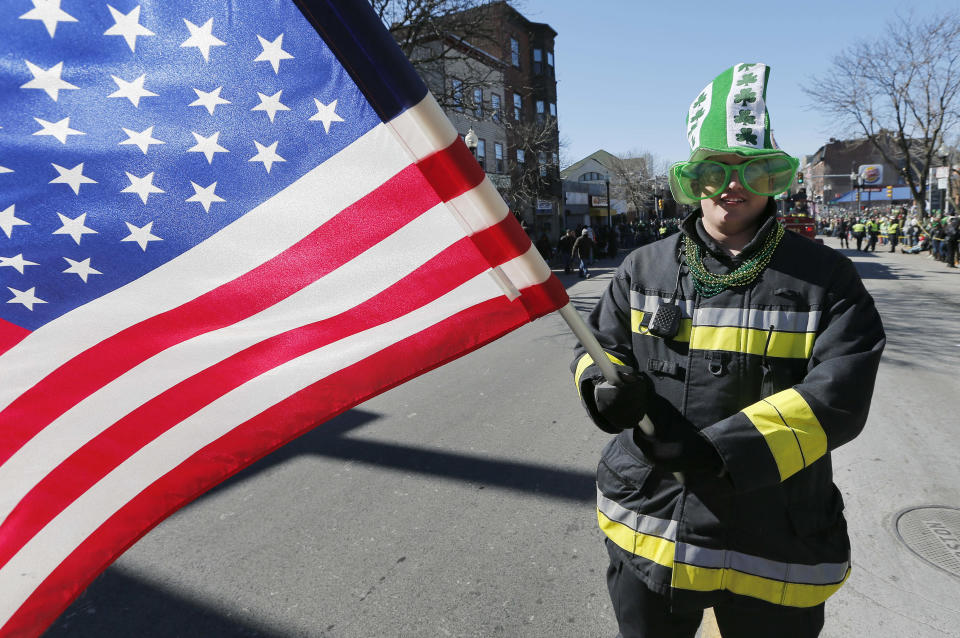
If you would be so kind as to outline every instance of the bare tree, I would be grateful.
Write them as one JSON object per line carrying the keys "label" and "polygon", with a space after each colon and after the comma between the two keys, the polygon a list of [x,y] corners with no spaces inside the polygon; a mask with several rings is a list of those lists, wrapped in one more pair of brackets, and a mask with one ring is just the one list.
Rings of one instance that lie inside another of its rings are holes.
{"label": "bare tree", "polygon": [[883,36],[858,42],[845,49],[833,59],[831,68],[825,75],[814,77],[804,90],[815,102],[815,107],[835,116],[837,121],[863,133],[887,162],[901,167],[915,203],[922,210],[930,170],[937,162],[938,148],[951,136],[960,119],[957,100],[960,89],[960,18],[950,12],[923,19],[899,16],[889,23]]}
{"label": "bare tree", "polygon": [[[508,136],[513,140],[518,151],[522,151],[524,159],[522,163],[510,160],[507,172],[511,175],[510,183],[499,190],[514,211],[524,203],[533,202],[549,193],[552,186],[558,179],[559,158],[553,156],[552,148],[556,148],[556,141],[558,133],[556,118],[547,117],[540,121],[533,121],[506,119],[504,121]],[[560,148],[564,147],[564,141],[560,140]]]}
{"label": "bare tree", "polygon": [[660,213],[656,199],[663,197],[667,182],[666,179],[667,163],[648,152],[631,152],[616,156],[610,169],[612,173],[611,188],[611,198],[623,200],[627,203],[628,209],[632,207],[640,218],[643,211],[649,211],[656,215]]}
{"label": "bare tree", "polygon": [[[372,6],[395,39],[403,52],[429,84],[441,107],[470,106],[474,88],[484,88],[488,86],[501,56],[500,34],[484,9],[496,0],[370,0]],[[447,81],[446,75],[454,65],[457,69],[456,85]],[[473,54],[474,63],[463,55],[467,49]],[[483,56],[489,56],[491,64],[481,64]]]}

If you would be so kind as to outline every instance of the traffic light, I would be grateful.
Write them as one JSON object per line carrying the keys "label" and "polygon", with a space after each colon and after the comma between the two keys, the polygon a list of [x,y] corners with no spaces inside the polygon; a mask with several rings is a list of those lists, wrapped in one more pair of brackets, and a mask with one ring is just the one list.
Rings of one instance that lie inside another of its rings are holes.
{"label": "traffic light", "polygon": [[886,195],[887,197],[892,199],[893,194],[892,191],[893,187],[891,185],[887,185],[889,186],[886,186]]}
{"label": "traffic light", "polygon": [[797,176],[797,184],[802,184],[804,183],[804,179],[802,171],[798,171]]}

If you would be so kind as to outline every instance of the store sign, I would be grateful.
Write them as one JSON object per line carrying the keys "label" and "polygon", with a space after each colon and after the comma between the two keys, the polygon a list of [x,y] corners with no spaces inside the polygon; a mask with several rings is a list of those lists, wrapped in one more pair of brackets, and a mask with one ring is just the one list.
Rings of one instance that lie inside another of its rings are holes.
{"label": "store sign", "polygon": [[587,205],[588,201],[588,194],[584,192],[565,192],[565,200],[568,205]]}
{"label": "store sign", "polygon": [[553,202],[549,200],[537,200],[537,204],[536,209],[538,213],[547,212],[553,212]]}
{"label": "store sign", "polygon": [[881,184],[883,179],[883,165],[871,164],[869,165],[860,165],[858,169],[858,173],[864,185]]}
{"label": "store sign", "polygon": [[591,198],[591,207],[608,207],[608,199],[604,196],[593,195]]}

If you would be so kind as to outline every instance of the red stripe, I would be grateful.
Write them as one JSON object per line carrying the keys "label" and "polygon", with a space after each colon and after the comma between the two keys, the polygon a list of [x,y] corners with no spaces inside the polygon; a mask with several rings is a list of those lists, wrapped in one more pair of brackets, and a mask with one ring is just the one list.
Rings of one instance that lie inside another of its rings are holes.
{"label": "red stripe", "polygon": [[0,525],[0,568],[45,525],[77,498],[142,447],[218,398],[267,371],[314,350],[381,324],[421,307],[488,269],[487,263],[466,238],[446,249],[417,270],[372,298],[338,315],[270,337],[231,356],[173,386],[140,406],[106,429],[60,464],[28,492]]}
{"label": "red stripe", "polygon": [[569,300],[565,287],[555,275],[551,274],[548,280],[542,284],[525,290],[520,299],[528,313],[530,321],[552,312],[568,304]]}
{"label": "red stripe", "polygon": [[530,239],[512,214],[507,214],[505,218],[498,224],[475,234],[471,237],[478,248],[488,259],[492,265],[499,265],[510,259],[512,255],[524,254],[532,246]]}
{"label": "red stripe", "polygon": [[448,201],[478,185],[485,177],[485,173],[461,138],[457,137],[455,142],[441,152],[434,153],[419,162],[420,168],[428,182],[433,186],[442,201]]}
{"label": "red stripe", "polygon": [[[289,397],[215,441],[141,492],[96,530],[50,574],[0,630],[2,636],[26,635],[35,636],[41,634],[93,579],[127,548],[166,517],[220,482],[327,419],[407,380],[474,350],[527,322],[528,313],[519,299],[512,302],[501,296],[468,309],[393,345]],[[536,286],[523,290],[524,296],[543,297]]]}
{"label": "red stripe", "polygon": [[2,319],[0,319],[0,354],[2,354],[24,339],[31,331]]}
{"label": "red stripe", "polygon": [[445,152],[456,156],[458,149],[456,144],[430,157],[427,164],[410,166],[276,257],[242,276],[174,309],[147,319],[108,338],[65,363],[15,400],[0,415],[0,463],[5,461],[30,438],[72,406],[141,362],[172,346],[201,334],[232,324],[258,312],[308,285],[380,241],[439,202],[433,189],[424,178],[424,167],[440,165]]}

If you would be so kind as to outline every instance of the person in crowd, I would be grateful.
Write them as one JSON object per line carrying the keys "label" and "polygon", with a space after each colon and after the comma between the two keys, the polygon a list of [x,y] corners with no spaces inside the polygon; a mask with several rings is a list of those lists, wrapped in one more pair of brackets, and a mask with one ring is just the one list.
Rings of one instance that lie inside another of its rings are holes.
{"label": "person in crowd", "polygon": [[955,215],[950,217],[948,222],[944,230],[944,235],[942,247],[943,259],[947,267],[956,268],[958,249],[958,240],[960,240],[960,219]]}
{"label": "person in crowd", "polygon": [[866,231],[866,225],[864,219],[857,219],[852,225],[852,233],[856,242],[856,250],[862,252],[863,250],[862,246]]}
{"label": "person in crowd", "polygon": [[[841,494],[832,481],[830,452],[858,435],[865,424],[885,337],[880,318],[849,257],[783,229],[777,218],[775,196],[791,187],[799,162],[774,145],[766,97],[769,66],[752,62],[728,68],[698,94],[688,111],[686,127],[691,156],[669,168],[670,189],[678,203],[700,206],[682,221],[679,233],[631,252],[617,270],[588,320],[619,378],[605,380],[590,354],[578,345],[571,368],[584,409],[596,426],[613,436],[604,448],[597,472],[597,512],[609,556],[607,582],[621,638],[693,638],[706,607],[712,607],[723,638],[814,638],[823,628],[825,600],[842,586],[852,568]],[[639,427],[646,414],[653,429]]]}
{"label": "person in crowd", "polygon": [[567,229],[560,238],[557,245],[557,253],[563,260],[564,273],[569,274],[572,272],[572,265],[573,261],[572,250],[576,237],[573,230]]}
{"label": "person in crowd", "polygon": [[873,218],[869,218],[866,223],[866,228],[868,239],[866,250],[870,252],[876,252],[876,246],[880,232],[878,222]]}
{"label": "person in crowd", "polygon": [[845,218],[840,218],[837,223],[837,229],[841,244],[841,247],[850,248],[849,241],[849,236],[850,226],[848,220]]}
{"label": "person in crowd", "polygon": [[548,262],[552,259],[553,253],[549,240],[545,232],[541,231],[535,243],[534,244],[544,261]]}
{"label": "person in crowd", "polygon": [[900,226],[898,219],[894,217],[887,223],[887,232],[889,244],[889,252],[894,253],[899,240]]}
{"label": "person in crowd", "polygon": [[589,278],[590,276],[587,265],[587,261],[589,257],[593,252],[594,243],[589,234],[589,230],[585,228],[573,244],[571,251],[571,255],[575,262],[579,262],[578,270],[580,278]]}
{"label": "person in crowd", "polygon": [[945,230],[945,226],[940,218],[935,218],[932,223],[931,236],[933,248],[931,252],[934,259],[938,261],[944,261],[942,249],[946,233]]}

